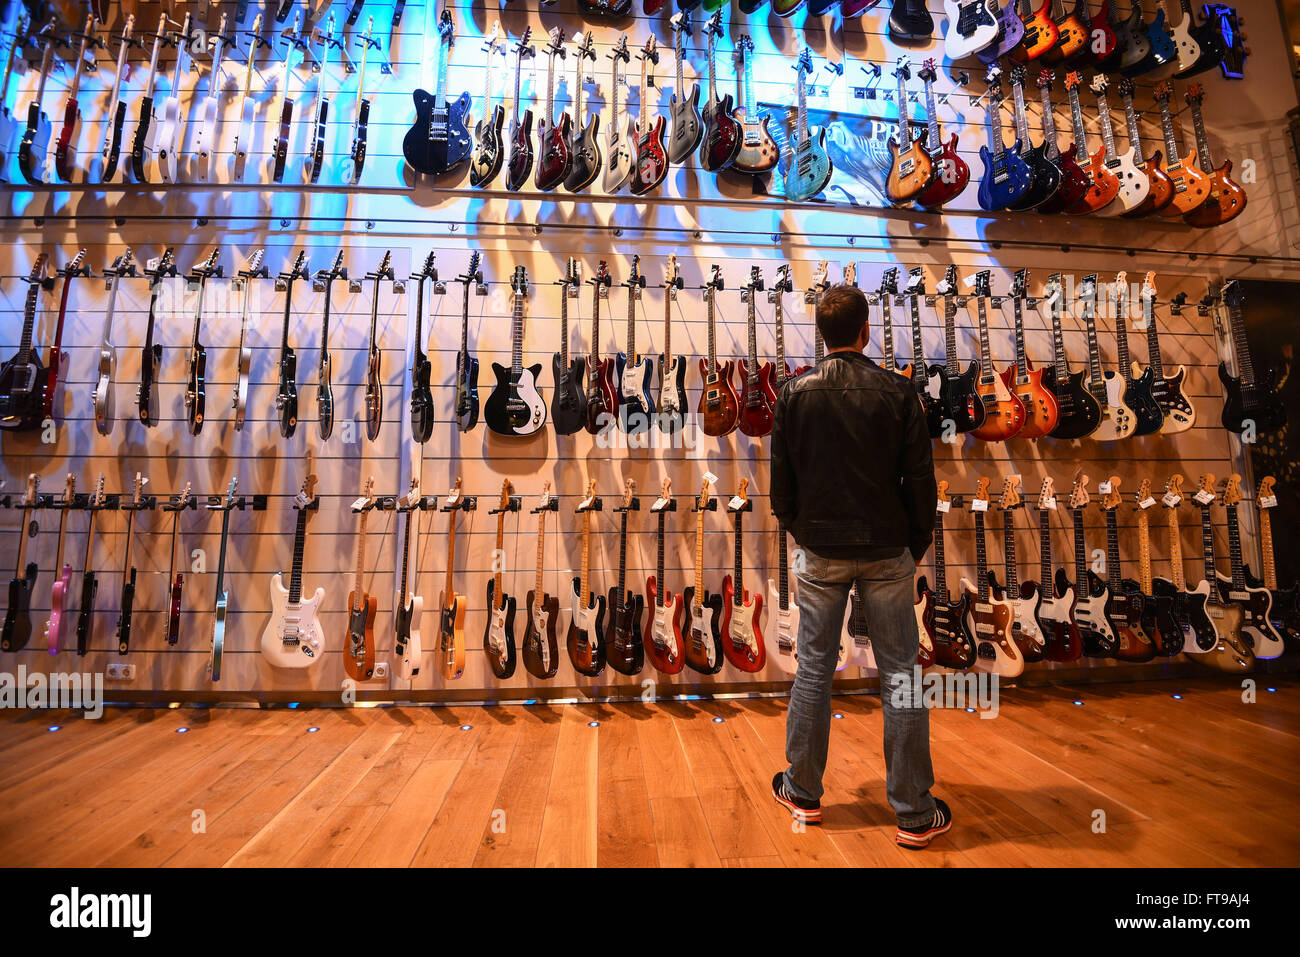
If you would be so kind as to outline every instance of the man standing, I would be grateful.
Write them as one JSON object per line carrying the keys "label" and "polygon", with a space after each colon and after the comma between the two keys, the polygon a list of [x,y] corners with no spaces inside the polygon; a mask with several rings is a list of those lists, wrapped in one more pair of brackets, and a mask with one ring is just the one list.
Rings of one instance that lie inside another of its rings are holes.
{"label": "man standing", "polygon": [[911,382],[863,355],[869,336],[867,299],[857,287],[840,284],[825,291],[819,304],[816,322],[829,352],[813,370],[787,382],[777,400],[771,448],[771,501],[776,517],[803,550],[805,562],[798,574],[801,618],[797,642],[799,662],[788,711],[786,756],[791,766],[773,778],[774,797],[800,821],[819,824],[832,709],[831,686],[850,588],[856,583],[881,681],[888,798],[898,819],[897,843],[919,849],[952,826],[949,807],[929,794],[933,783],[927,709],[895,706],[888,691],[899,674],[911,681],[920,643],[913,610],[914,569],[931,544],[937,491],[927,427],[920,401]]}

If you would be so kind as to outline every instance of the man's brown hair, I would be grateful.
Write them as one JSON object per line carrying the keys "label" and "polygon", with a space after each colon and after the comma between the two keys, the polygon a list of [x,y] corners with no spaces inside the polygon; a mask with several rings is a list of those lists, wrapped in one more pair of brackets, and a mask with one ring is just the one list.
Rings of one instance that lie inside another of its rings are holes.
{"label": "man's brown hair", "polygon": [[817,309],[816,321],[826,346],[831,349],[852,346],[869,321],[869,309],[867,299],[863,292],[854,285],[840,284],[831,287],[823,294]]}

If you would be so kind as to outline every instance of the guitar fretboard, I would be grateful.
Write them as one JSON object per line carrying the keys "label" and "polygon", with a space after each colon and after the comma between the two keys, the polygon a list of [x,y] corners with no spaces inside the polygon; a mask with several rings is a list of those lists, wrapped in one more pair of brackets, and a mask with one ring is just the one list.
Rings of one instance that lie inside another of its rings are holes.
{"label": "guitar fretboard", "polygon": [[1018,571],[1014,517],[1014,509],[1003,509],[1004,572],[1006,589],[1009,596],[1013,598],[1019,594]]}
{"label": "guitar fretboard", "polygon": [[1232,580],[1235,588],[1240,589],[1246,588],[1242,548],[1237,505],[1225,505],[1228,530]]}
{"label": "guitar fretboard", "polygon": [[946,582],[944,512],[936,511],[935,519],[934,552],[935,574],[935,593],[939,601],[946,602],[948,598],[948,592]]}
{"label": "guitar fretboard", "polygon": [[778,565],[779,587],[778,604],[781,611],[785,612],[789,610],[788,556],[787,549],[786,532],[783,526],[778,522],[777,534],[778,542]]}
{"label": "guitar fretboard", "polygon": [[1171,570],[1171,580],[1179,592],[1186,590],[1186,584],[1181,539],[1181,535],[1176,506],[1172,507],[1166,506]]}
{"label": "guitar fretboard", "polygon": [[1047,509],[1038,509],[1040,558],[1039,587],[1042,594],[1046,596],[1053,594],[1053,577],[1050,520],[1051,511]]}
{"label": "guitar fretboard", "polygon": [[1105,510],[1107,531],[1107,580],[1113,590],[1118,588],[1123,576],[1120,564],[1120,556],[1118,542],[1118,532],[1116,512],[1114,508]]}
{"label": "guitar fretboard", "polygon": [[656,575],[656,605],[661,608],[666,604],[664,599],[666,588],[664,579],[665,561],[665,534],[666,512],[660,510],[658,517]]}
{"label": "guitar fretboard", "polygon": [[1072,514],[1075,554],[1075,589],[1081,593],[1087,582],[1087,570],[1088,570],[1084,532],[1083,512],[1082,508],[1073,508]]}
{"label": "guitar fretboard", "polygon": [[[308,512],[307,507],[303,507],[298,510],[296,526],[288,600],[290,604],[296,604],[301,600],[302,577],[306,527]],[[225,513],[228,519],[229,512]]]}
{"label": "guitar fretboard", "polygon": [[1253,365],[1246,333],[1244,317],[1239,303],[1228,304],[1231,334],[1233,340],[1238,374],[1244,389],[1253,389],[1254,385]]}
{"label": "guitar fretboard", "polygon": [[1220,604],[1216,584],[1216,563],[1214,537],[1210,511],[1210,503],[1200,505],[1201,511],[1202,537],[1204,572],[1205,581],[1209,583],[1209,590],[1205,603],[1215,605]]}
{"label": "guitar fretboard", "polygon": [[743,571],[743,510],[739,510],[734,513],[735,524],[734,559],[734,585],[733,604],[738,607],[742,605],[743,581],[742,575]]}
{"label": "guitar fretboard", "polygon": [[524,296],[522,291],[516,291],[513,298],[512,315],[512,373],[517,377],[522,371],[523,317],[523,308]]}
{"label": "guitar fretboard", "polygon": [[1139,508],[1137,515],[1139,546],[1139,582],[1142,592],[1147,595],[1153,594],[1149,523],[1147,510]]}
{"label": "guitar fretboard", "polygon": [[1060,155],[1057,132],[1054,120],[1054,112],[1051,97],[1050,87],[1043,85],[1040,89],[1040,98],[1042,106],[1042,118],[1044,145],[1043,156],[1054,163]]}
{"label": "guitar fretboard", "polygon": [[982,603],[987,603],[990,597],[987,567],[987,549],[986,545],[984,511],[974,511],[977,566],[977,582],[978,600]]}
{"label": "guitar fretboard", "polygon": [[1271,591],[1277,591],[1277,582],[1271,526],[1271,517],[1267,508],[1259,508],[1260,541],[1263,578],[1266,587]]}

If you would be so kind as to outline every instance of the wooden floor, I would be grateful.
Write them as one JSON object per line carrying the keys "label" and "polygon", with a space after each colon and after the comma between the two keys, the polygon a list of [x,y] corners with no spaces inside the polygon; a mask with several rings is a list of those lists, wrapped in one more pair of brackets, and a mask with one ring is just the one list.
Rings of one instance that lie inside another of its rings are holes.
{"label": "wooden floor", "polygon": [[1210,680],[1006,690],[993,721],[962,711],[935,711],[931,724],[936,790],[955,810],[954,830],[921,853],[897,849],[885,794],[880,703],[870,696],[837,698],[822,827],[799,832],[770,795],[770,778],[783,763],[785,700],[775,699],[635,705],[579,705],[331,710],[116,710],[93,722],[58,713],[5,713],[0,719],[0,847],[8,865],[406,865],[611,866],[1298,865],[1300,857],[1300,682],[1261,680],[1258,703],[1243,704],[1239,683]]}

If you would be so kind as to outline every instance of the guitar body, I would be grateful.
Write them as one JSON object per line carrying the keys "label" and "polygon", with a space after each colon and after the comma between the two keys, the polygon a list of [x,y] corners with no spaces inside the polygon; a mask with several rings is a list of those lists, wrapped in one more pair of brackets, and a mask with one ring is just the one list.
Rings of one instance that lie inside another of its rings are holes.
{"label": "guitar body", "polygon": [[248,155],[251,147],[253,135],[252,131],[256,113],[256,104],[251,96],[245,96],[241,105],[240,121],[236,133],[235,146],[233,152],[233,161],[231,175],[231,182],[242,182],[244,179]]}
{"label": "guitar body", "polygon": [[694,606],[694,586],[690,586],[681,594],[681,601],[686,610],[687,626],[683,632],[686,664],[698,673],[708,675],[716,674],[725,662],[720,627],[723,605],[723,596],[705,591],[700,608]]}
{"label": "guitar body", "polygon": [[[421,88],[412,92],[416,113],[416,120],[404,136],[402,144],[403,155],[408,165],[419,173],[435,176],[445,174],[467,159],[472,149],[472,143],[465,119],[470,109],[470,97],[468,92],[440,107],[436,104],[434,96]],[[445,137],[435,137],[432,131],[434,123],[445,126]]]}
{"label": "guitar body", "polygon": [[651,426],[655,412],[654,402],[652,397],[653,363],[646,357],[642,357],[636,364],[628,365],[625,354],[620,353],[616,356],[614,373],[619,384],[617,397],[619,428],[626,433],[637,434],[647,431]]}
{"label": "guitar body", "polygon": [[479,399],[477,389],[479,362],[475,357],[462,353],[458,353],[457,360],[456,387],[456,418],[457,428],[463,432],[473,429],[479,419]]}
{"label": "guitar body", "polygon": [[1243,189],[1230,178],[1232,163],[1229,159],[1212,172],[1209,193],[1204,203],[1184,216],[1185,221],[1193,226],[1204,228],[1216,226],[1234,219],[1244,211],[1246,204],[1246,195]]}
{"label": "guitar body", "polygon": [[674,356],[671,363],[665,368],[663,355],[661,353],[658,363],[660,382],[656,419],[662,431],[670,434],[677,433],[683,428],[689,402],[685,388],[686,360],[681,356]]}
{"label": "guitar body", "polygon": [[[210,96],[204,99],[203,114],[193,146],[193,152],[198,158],[196,166],[200,179],[205,182],[216,182],[217,169],[215,144],[218,118],[218,99]],[[316,147],[313,163],[313,169],[316,175],[311,182],[315,182],[319,174],[319,161],[315,157],[323,157],[324,144],[323,139],[323,127],[318,125]],[[324,119],[324,107],[322,107],[322,124]]]}
{"label": "guitar body", "polygon": [[1019,63],[1024,63],[1036,59],[1055,47],[1059,37],[1057,25],[1050,16],[1050,0],[1043,0],[1041,6],[1027,16],[1023,14],[1019,15],[1025,31],[1019,45],[1009,52],[1010,60]]}
{"label": "guitar body", "polygon": [[1197,587],[1183,592],[1188,598],[1186,607],[1193,640],[1186,642],[1183,650],[1185,654],[1205,654],[1214,650],[1219,640],[1218,630],[1214,619],[1209,612],[1209,584],[1203,580]]}
{"label": "guitar body", "polygon": [[205,417],[205,395],[206,349],[200,345],[191,350],[187,391],[187,416],[190,434],[196,435],[200,433]]}
{"label": "guitar body", "polygon": [[976,392],[984,413],[984,422],[971,433],[978,439],[989,442],[1009,440],[1020,432],[1026,420],[1026,410],[1018,397],[1009,389],[1001,376],[995,374],[990,382],[976,381]]}
{"label": "guitar body", "polygon": [[[234,411],[234,422],[236,431],[242,430],[245,421],[247,409],[247,401],[251,375],[252,350],[246,343],[240,350],[237,367],[237,377],[233,403]],[[295,408],[295,417],[297,413]]]}
{"label": "guitar body", "polygon": [[[1219,362],[1218,375],[1226,393],[1221,419],[1222,426],[1229,431],[1241,434],[1246,427],[1246,421],[1253,422],[1256,432],[1269,432],[1279,429],[1286,424],[1286,409],[1277,390],[1275,369],[1261,368],[1255,372],[1255,384],[1251,387],[1244,386],[1239,377],[1229,374],[1225,363]],[[0,374],[0,384],[4,376]]]}
{"label": "guitar body", "polygon": [[625,125],[625,129],[621,131],[612,126],[608,130],[607,137],[605,169],[602,179],[602,188],[604,192],[612,194],[621,190],[630,180],[635,170],[636,162],[634,152],[637,139],[634,120],[628,116]]}
{"label": "guitar body", "polygon": [[46,375],[43,393],[43,405],[44,415],[55,419],[56,423],[63,424],[63,387],[67,380],[67,375],[70,362],[70,354],[65,350],[51,346],[48,352]]}
{"label": "guitar body", "polygon": [[345,671],[350,678],[357,681],[370,680],[374,674],[374,624],[377,613],[377,599],[364,593],[358,597],[354,591],[348,598],[349,618],[348,631],[343,656]]}
{"label": "guitar body", "polygon": [[1250,644],[1256,658],[1267,659],[1280,657],[1285,648],[1282,638],[1272,624],[1273,610],[1272,594],[1259,579],[1255,579],[1253,575],[1247,576],[1247,586],[1244,590],[1235,588],[1232,579],[1219,575],[1216,585],[1222,602],[1239,604],[1243,613],[1241,631]]}
{"label": "guitar body", "polygon": [[510,369],[493,362],[492,366],[497,383],[482,410],[489,429],[499,434],[513,436],[525,436],[534,434],[544,427],[546,420],[546,406],[536,386],[543,368],[538,364],[523,368],[517,375]]}
{"label": "guitar body", "polygon": [[1194,659],[1216,670],[1228,673],[1243,673],[1254,669],[1255,657],[1242,632],[1245,617],[1243,609],[1237,604],[1214,604],[1206,602],[1206,614],[1214,624],[1216,641],[1212,649]]}
{"label": "guitar body", "polygon": [[1162,7],[1157,10],[1156,15],[1150,23],[1146,24],[1146,36],[1151,45],[1151,58],[1147,69],[1152,72],[1168,66],[1177,67],[1178,50],[1169,30],[1165,25],[1166,17],[1165,11]]}
{"label": "guitar body", "polygon": [[1068,150],[1061,153],[1052,161],[1060,172],[1060,179],[1056,192],[1036,208],[1038,212],[1049,214],[1059,213],[1077,204],[1086,194],[1090,186],[1090,181],[1088,175],[1074,157],[1074,147],[1072,143]]}
{"label": "guitar body", "polygon": [[787,170],[784,181],[784,190],[787,200],[794,202],[803,202],[820,193],[827,185],[833,172],[833,167],[825,146],[826,132],[824,128],[810,128],[807,142],[795,144],[794,155]]}
{"label": "guitar body", "polygon": [[682,672],[686,662],[682,630],[683,610],[683,595],[674,595],[669,591],[664,592],[662,606],[657,603],[658,585],[654,575],[647,579],[646,601],[655,613],[647,620],[642,645],[644,653],[656,670],[664,674],[673,675]]}
{"label": "guitar body", "polygon": [[692,84],[689,96],[682,96],[680,91],[674,91],[670,99],[669,114],[671,118],[671,126],[666,148],[669,163],[681,166],[700,144],[703,134],[703,126],[699,115],[700,88],[698,84]]}
{"label": "guitar body", "polygon": [[1135,580],[1124,579],[1118,589],[1112,590],[1105,610],[1106,616],[1115,624],[1118,642],[1113,655],[1116,659],[1133,662],[1145,662],[1153,659],[1157,652],[1155,641],[1144,629],[1142,622],[1145,612],[1145,598]]}
{"label": "guitar body", "polygon": [[735,109],[734,116],[741,128],[741,144],[731,165],[736,171],[755,174],[766,173],[775,167],[779,158],[779,150],[768,129],[769,117],[765,114],[755,118],[749,117],[743,106]]}
{"label": "guitar body", "polygon": [[464,623],[467,603],[466,598],[452,591],[448,592],[444,590],[439,597],[440,616],[438,656],[443,677],[449,680],[459,679],[463,675],[466,659],[466,648],[464,634]]}
{"label": "guitar body", "polygon": [[780,592],[776,581],[768,578],[767,583],[768,605],[774,620],[769,622],[766,632],[766,656],[768,661],[775,664],[786,675],[795,675],[798,665],[798,649],[797,645],[800,617],[800,612],[792,597],[788,602],[788,608],[783,611],[780,607]]}
{"label": "guitar body", "polygon": [[1013,210],[1020,211],[1038,207],[1052,198],[1061,184],[1062,174],[1060,169],[1043,155],[1045,145],[1041,144],[1021,150],[1018,142],[1016,151],[1031,172],[1031,186],[1020,198],[1008,207]]}
{"label": "guitar body", "polygon": [[639,674],[644,666],[644,653],[641,624],[644,608],[644,598],[630,591],[624,592],[622,612],[618,610],[618,589],[614,588],[609,591],[607,605],[611,613],[606,629],[604,646],[607,664],[618,673],[629,676]]}
{"label": "guitar body", "polygon": [[533,591],[529,591],[526,597],[528,618],[523,647],[523,659],[526,670],[536,678],[545,680],[554,676],[558,670],[559,658],[556,625],[559,615],[558,599],[544,594],[539,596]]}
{"label": "guitar body", "polygon": [[[584,189],[592,183],[601,170],[602,158],[597,138],[600,121],[600,113],[593,113],[580,133],[571,136],[569,147],[571,162],[570,168],[563,184],[566,190],[576,192]],[[661,130],[663,122],[661,118],[659,124]]]}
{"label": "guitar body", "polygon": [[1060,439],[1074,439],[1086,437],[1096,431],[1101,422],[1102,414],[1101,408],[1095,397],[1084,387],[1083,382],[1086,370],[1069,373],[1064,383],[1058,379],[1054,365],[1043,368],[1043,383],[1055,396],[1058,412],[1056,424],[1051,433],[1052,437]]}
{"label": "guitar body", "polygon": [[1082,198],[1065,210],[1068,214],[1077,215],[1087,214],[1102,210],[1115,200],[1119,193],[1120,186],[1118,178],[1105,164],[1105,150],[1104,146],[1091,155],[1085,172],[1089,179],[1089,185]]}
{"label": "guitar body", "polygon": [[18,432],[38,429],[44,414],[44,397],[48,372],[42,365],[37,352],[33,347],[26,364],[19,364],[17,355],[0,365],[0,429]]}
{"label": "guitar body", "polygon": [[999,591],[991,572],[990,582],[996,596],[1009,600],[1013,610],[1012,633],[1012,640],[1026,664],[1044,660],[1046,649],[1045,635],[1041,629],[1036,614],[1039,600],[1037,583],[1031,581],[1020,583],[1017,596],[1008,598],[1005,587]]}
{"label": "guitar body", "polygon": [[760,625],[763,607],[763,598],[760,591],[752,594],[742,588],[739,603],[734,601],[735,591],[731,576],[725,576],[722,588],[723,617],[722,628],[724,639],[722,645],[726,660],[741,671],[752,673],[762,670],[766,662],[766,651]]}
{"label": "guitar body", "polygon": [[704,128],[699,153],[700,166],[707,172],[717,172],[732,165],[742,145],[742,129],[734,114],[733,96],[726,94],[719,99],[709,99],[703,108],[702,120]]}
{"label": "guitar body", "polygon": [[1138,156],[1136,148],[1131,148],[1118,156],[1117,163],[1113,170],[1119,183],[1118,199],[1121,207],[1121,215],[1129,215],[1145,203],[1151,193],[1151,180],[1145,169],[1145,165]]}
{"label": "guitar body", "polygon": [[224,591],[217,599],[214,611],[214,618],[210,646],[209,672],[212,682],[220,681],[224,656],[224,641],[228,608],[228,591]]}
{"label": "guitar body", "polygon": [[[918,586],[917,598],[914,602],[913,607],[918,633],[918,652],[917,663],[923,668],[928,668],[935,664],[934,640],[927,627],[926,622],[929,611],[927,606],[933,602],[933,597],[927,593],[921,591]],[[841,648],[841,658],[848,651],[842,641]]]}
{"label": "guitar body", "polygon": [[534,163],[534,152],[532,142],[533,115],[531,109],[526,109],[513,132],[506,181],[507,189],[516,193],[528,180]]}
{"label": "guitar body", "polygon": [[619,405],[618,394],[614,384],[615,359],[610,358],[597,360],[595,367],[587,367],[588,377],[585,401],[586,431],[595,436],[612,424],[617,418]]}
{"label": "guitar body", "polygon": [[76,100],[68,100],[65,104],[62,125],[56,145],[54,164],[56,173],[63,182],[71,182],[76,165],[77,140],[80,132],[81,114]]}
{"label": "guitar body", "polygon": [[1190,149],[1187,154],[1176,163],[1166,165],[1165,170],[1171,181],[1174,189],[1174,195],[1170,204],[1158,212],[1165,217],[1183,216],[1196,210],[1209,198],[1212,179],[1200,170],[1196,163],[1196,152]]}
{"label": "guitar body", "polygon": [[[973,432],[982,426],[986,418],[985,408],[976,389],[976,383],[980,375],[978,362],[973,361],[955,378],[949,377],[944,369],[940,390],[940,406],[944,414],[944,418],[951,419],[957,433]],[[941,367],[931,367],[932,380],[935,374],[934,370]]]}
{"label": "guitar body", "polygon": [[[45,626],[44,635],[49,653],[53,655],[59,653],[63,613],[70,583],[72,569],[70,564],[64,563],[60,576],[52,585],[51,594],[51,609],[50,616]],[[13,599],[11,595],[9,607],[14,607]]]}
{"label": "guitar body", "polygon": [[1058,62],[1069,59],[1082,52],[1086,54],[1091,32],[1090,27],[1085,25],[1077,13],[1077,6],[1058,21],[1054,21],[1057,28],[1058,37],[1056,44],[1047,55],[1048,62]]}
{"label": "guitar body", "polygon": [[115,419],[115,391],[113,387],[116,365],[116,351],[110,346],[101,349],[98,370],[98,378],[93,394],[92,402],[97,432],[102,435],[110,435]]}
{"label": "guitar body", "polygon": [[[655,189],[664,181],[669,170],[668,155],[662,140],[666,122],[662,116],[657,116],[646,134],[637,139],[635,173],[631,180],[630,191],[635,195],[642,195]],[[773,153],[772,166],[776,164],[776,148],[773,142],[772,149]],[[763,117],[763,131],[765,135],[767,118]]]}
{"label": "guitar body", "polygon": [[284,587],[282,576],[278,573],[272,577],[270,588],[271,613],[269,621],[261,637],[260,648],[263,655],[272,666],[290,669],[306,669],[320,660],[324,647],[324,633],[319,617],[319,609],[325,595],[324,587],[318,587],[311,599],[289,603],[289,590]]}
{"label": "guitar body", "polygon": [[1134,435],[1141,436],[1155,433],[1161,431],[1164,415],[1161,407],[1154,397],[1152,385],[1154,377],[1153,369],[1147,367],[1128,381],[1124,394],[1124,404],[1131,409],[1136,421]]}
{"label": "guitar body", "polygon": [[929,130],[923,130],[920,135],[905,146],[900,146],[892,136],[887,146],[892,159],[886,182],[887,195],[892,202],[901,203],[913,200],[924,191],[933,178],[934,168],[926,144]]}
{"label": "guitar body", "polygon": [[980,157],[985,169],[978,190],[978,201],[981,208],[987,211],[1004,209],[1021,199],[1033,185],[1033,175],[1029,166],[1015,153],[1009,150],[1004,151],[996,162],[988,147],[983,145],[980,149]]}
{"label": "guitar body", "polygon": [[761,437],[771,433],[774,422],[773,412],[776,401],[776,393],[773,385],[774,367],[771,362],[760,363],[757,372],[757,380],[752,386],[749,377],[750,371],[747,360],[739,359],[739,379],[742,384],[742,390],[738,400],[738,428],[743,434],[753,437]]}
{"label": "guitar body", "polygon": [[1063,570],[1057,570],[1054,585],[1050,590],[1040,584],[1037,593],[1037,606],[1034,612],[1045,639],[1044,656],[1046,660],[1062,662],[1076,661],[1083,655],[1083,639],[1075,618],[1075,591],[1066,579]]}
{"label": "guitar body", "polygon": [[936,665],[961,670],[968,668],[976,662],[975,644],[967,625],[968,597],[963,593],[956,603],[947,601],[947,596],[938,596],[931,591],[925,576],[921,576],[917,584],[918,595],[930,596],[923,610],[924,629],[932,637],[934,661]]}
{"label": "guitar body", "polygon": [[1090,657],[1113,657],[1119,646],[1120,639],[1116,625],[1107,614],[1107,609],[1111,607],[1112,598],[1108,584],[1089,570],[1087,574],[1086,590],[1082,597],[1076,597],[1075,617],[1084,641],[1084,654]]}
{"label": "guitar body", "polygon": [[943,7],[947,20],[944,36],[944,48],[946,57],[952,62],[972,53],[986,49],[998,39],[1000,30],[998,16],[999,8],[995,0],[944,0]]}
{"label": "guitar body", "polygon": [[1115,30],[1120,51],[1117,65],[1122,73],[1127,76],[1132,76],[1145,71],[1150,65],[1151,45],[1146,32],[1142,10],[1134,3],[1127,17],[1117,25]]}
{"label": "guitar body", "polygon": [[84,656],[88,651],[93,637],[94,615],[94,606],[97,594],[98,584],[97,578],[93,572],[88,571],[83,574],[83,580],[80,604],[76,628],[77,652],[79,656]]}
{"label": "guitar body", "polygon": [[295,431],[298,419],[298,398],[296,386],[296,355],[292,347],[284,350],[280,363],[278,392],[276,402],[279,418],[279,428],[283,438],[291,438]]}
{"label": "guitar body", "polygon": [[137,572],[136,568],[131,568],[122,589],[119,606],[119,615],[116,631],[118,642],[118,651],[120,655],[124,655],[128,652],[136,584]]}
{"label": "guitar body", "polygon": [[925,383],[914,375],[913,379],[927,422],[927,430],[932,438],[940,438],[947,427],[946,422],[955,422],[945,409],[943,400],[944,392],[949,384],[946,367],[940,363],[927,366]]}
{"label": "guitar body", "polygon": [[586,358],[581,356],[570,359],[567,370],[563,367],[561,353],[555,353],[553,357],[553,379],[555,384],[550,407],[553,428],[558,435],[570,435],[585,427],[587,416],[587,400],[582,386],[586,378]]}
{"label": "guitar body", "polygon": [[969,182],[970,172],[968,164],[957,153],[958,135],[954,132],[946,142],[941,140],[941,150],[937,154],[932,151],[930,155],[933,176],[929,185],[915,197],[915,202],[927,209],[933,209],[943,205],[955,198],[963,191]]}
{"label": "guitar body", "polygon": [[579,674],[589,677],[597,677],[603,672],[606,662],[606,650],[603,638],[606,603],[605,596],[591,593],[585,598],[579,594],[582,579],[574,577],[571,598],[571,617],[566,642],[569,657],[574,668]]}
{"label": "guitar body", "polygon": [[558,123],[549,123],[543,119],[538,125],[538,154],[535,166],[534,184],[540,191],[553,191],[564,183],[572,167],[572,153],[569,145],[573,123],[567,113],[562,113]]}
{"label": "guitar body", "polygon": [[1092,436],[1099,441],[1113,441],[1129,437],[1136,431],[1137,420],[1132,410],[1124,401],[1123,397],[1128,388],[1124,377],[1111,369],[1104,372],[1104,386],[1106,394],[1106,404],[1102,411],[1102,420]]}
{"label": "guitar body", "polygon": [[28,563],[25,569],[25,577],[11,579],[8,591],[8,603],[2,628],[0,632],[0,651],[19,651],[26,647],[32,633],[32,624],[30,614],[30,605],[38,570],[36,563]]}
{"label": "guitar body", "polygon": [[180,620],[182,605],[184,578],[183,573],[177,573],[171,587],[168,614],[167,639],[168,645],[174,645],[178,642],[180,634]]}
{"label": "guitar body", "polygon": [[416,442],[423,444],[431,437],[434,424],[434,402],[430,388],[431,363],[423,351],[417,346],[413,359],[412,372],[412,384],[410,402],[412,436]]}
{"label": "guitar body", "polygon": [[706,435],[716,437],[727,435],[737,427],[739,414],[738,399],[732,384],[733,360],[719,363],[715,360],[711,371],[707,359],[700,359],[699,364],[703,381],[700,400],[697,411],[703,417],[703,428]]}
{"label": "guitar body", "polygon": [[483,118],[475,125],[474,132],[475,147],[470,160],[470,185],[476,188],[481,188],[491,183],[501,171],[505,157],[505,148],[502,136],[505,116],[503,107],[498,104],[493,107],[491,115]]}
{"label": "guitar body", "polygon": [[368,123],[371,101],[367,99],[363,99],[360,104],[355,124],[355,130],[350,150],[348,172],[352,183],[359,183],[362,174],[367,153]]}
{"label": "guitar body", "polygon": [[52,127],[49,119],[36,102],[29,105],[27,124],[18,151],[19,169],[26,182],[34,185],[44,183],[44,173],[48,158],[49,143],[52,133]]}
{"label": "guitar body", "polygon": [[366,424],[367,438],[372,442],[376,440],[382,427],[383,403],[382,384],[380,370],[380,349],[371,347],[367,363],[367,383],[365,396]]}
{"label": "guitar body", "polygon": [[317,410],[320,432],[322,440],[327,440],[332,432],[334,406],[332,388],[332,357],[326,352],[322,357],[318,372]]}
{"label": "guitar body", "polygon": [[1034,439],[1052,434],[1059,420],[1059,409],[1054,392],[1044,386],[1043,377],[1044,369],[1029,369],[1026,383],[1017,381],[1017,365],[1013,364],[1000,374],[1004,383],[1020,402],[1024,411],[1023,424],[1016,434],[1019,438]]}
{"label": "guitar body", "polygon": [[[1214,18],[1207,18],[1206,22],[1197,24],[1193,15],[1185,15],[1178,26],[1172,29],[1172,37],[1178,50],[1178,58],[1176,78],[1183,78],[1212,69],[1223,61],[1227,52],[1227,44],[1218,24]],[[1193,61],[1185,65],[1184,42],[1186,42],[1188,54],[1194,44],[1198,54]]]}
{"label": "guitar body", "polygon": [[[1006,55],[1020,44],[1024,34],[1024,24],[1016,11],[1016,3],[1012,0],[996,10],[997,30],[995,39],[988,45],[977,51],[978,60],[987,65]],[[953,58],[949,53],[949,60]]]}
{"label": "guitar body", "polygon": [[1084,61],[1089,57],[1101,72],[1110,72],[1114,65],[1112,61],[1120,51],[1119,40],[1115,31],[1110,24],[1113,16],[1109,0],[1102,0],[1100,8],[1095,15],[1090,13],[1087,8],[1087,0],[1078,0],[1075,7],[1075,13],[1081,22],[1087,24],[1088,45],[1086,53],[1080,55],[1080,60]]}
{"label": "guitar body", "polygon": [[394,656],[396,660],[396,675],[403,680],[409,680],[419,674],[423,652],[422,640],[419,628],[423,612],[424,599],[420,596],[408,595],[405,601],[398,606],[395,615],[395,629]]}
{"label": "guitar body", "polygon": [[1008,600],[995,598],[991,589],[989,602],[980,602],[974,584],[963,578],[960,586],[967,599],[966,626],[975,643],[975,670],[1006,677],[1014,677],[1023,672],[1024,659],[1011,637],[1015,614],[1014,609]]}
{"label": "guitar body", "polygon": [[163,350],[159,343],[141,348],[141,383],[137,395],[138,414],[141,422],[147,426],[157,424],[157,394],[156,385],[162,358]]}
{"label": "guitar body", "polygon": [[[1193,628],[1191,615],[1192,597],[1189,593],[1179,590],[1169,580],[1154,577],[1152,584],[1153,592],[1150,602],[1154,609],[1155,626],[1160,640],[1159,653],[1164,656],[1171,657],[1184,651],[1191,653],[1199,652],[1197,636]],[[1203,615],[1203,596],[1201,602]],[[1209,644],[1213,643],[1211,634]]]}
{"label": "guitar body", "polygon": [[[162,120],[159,126],[154,148],[154,156],[159,176],[164,183],[178,183],[178,155],[181,139],[181,126],[183,119],[178,95],[170,95],[164,104]],[[282,118],[281,141],[287,150],[287,140],[289,120]],[[277,171],[276,182],[280,180],[283,170],[280,159],[281,151],[277,146]],[[285,100],[285,113],[291,117],[292,101]]]}

